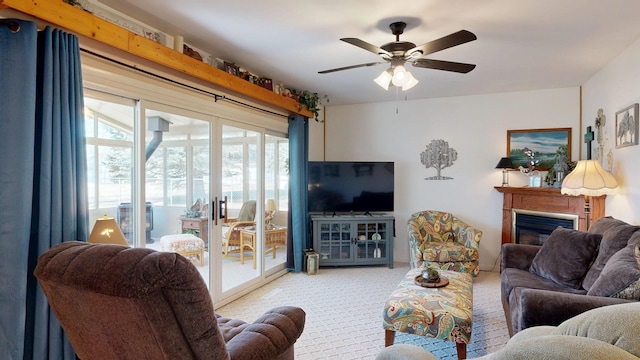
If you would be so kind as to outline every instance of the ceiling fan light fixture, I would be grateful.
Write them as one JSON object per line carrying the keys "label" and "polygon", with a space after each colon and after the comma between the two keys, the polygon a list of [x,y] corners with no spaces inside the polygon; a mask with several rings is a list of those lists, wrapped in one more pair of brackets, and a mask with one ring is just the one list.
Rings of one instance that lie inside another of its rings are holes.
{"label": "ceiling fan light fixture", "polygon": [[[460,73],[467,73],[473,70],[477,65],[440,60],[426,59],[422,57],[456,46],[464,44],[477,39],[476,35],[466,30],[461,30],[417,46],[413,42],[400,41],[400,36],[406,28],[406,23],[399,21],[389,24],[392,34],[396,37],[395,42],[390,42],[380,46],[374,45],[357,38],[341,38],[340,40],[377,55],[390,64],[389,68],[384,71],[374,80],[379,86],[388,91],[390,85],[400,88],[405,92],[418,84],[418,80],[405,68],[406,63],[410,63],[417,68],[423,68]],[[319,71],[318,73],[323,74],[382,64],[382,62],[373,62]]]}
{"label": "ceiling fan light fixture", "polygon": [[409,80],[408,81],[405,85],[402,86],[402,91],[406,91],[417,85],[419,81],[409,72],[407,72]]}
{"label": "ceiling fan light fixture", "polygon": [[408,83],[410,74],[408,72],[402,65],[399,65],[394,67],[393,72],[392,82],[394,86],[401,87]]}
{"label": "ceiling fan light fixture", "polygon": [[390,69],[387,69],[382,72],[378,77],[374,79],[375,84],[376,83],[383,88],[383,89],[388,90],[390,82],[391,82],[392,78],[392,74],[390,73]]}

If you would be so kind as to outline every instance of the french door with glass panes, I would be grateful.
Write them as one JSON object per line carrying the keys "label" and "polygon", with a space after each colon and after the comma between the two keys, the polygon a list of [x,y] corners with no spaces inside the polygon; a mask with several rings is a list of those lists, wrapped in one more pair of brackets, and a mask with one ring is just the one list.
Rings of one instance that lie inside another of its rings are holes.
{"label": "french door with glass panes", "polygon": [[[91,224],[104,215],[114,218],[131,246],[152,248],[161,251],[175,251],[192,260],[210,289],[214,300],[220,301],[260,284],[270,275],[285,270],[288,196],[288,141],[284,135],[266,133],[264,129],[226,120],[221,120],[212,115],[146,100],[137,100],[86,89],[85,106]],[[242,206],[250,203],[248,214],[241,212]],[[241,224],[237,217],[246,217]]]}

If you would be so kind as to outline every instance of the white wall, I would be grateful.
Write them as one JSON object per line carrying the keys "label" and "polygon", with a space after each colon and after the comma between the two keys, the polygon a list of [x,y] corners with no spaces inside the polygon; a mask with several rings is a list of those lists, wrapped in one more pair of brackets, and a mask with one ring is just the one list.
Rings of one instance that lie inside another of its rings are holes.
{"label": "white wall", "polygon": [[[603,109],[606,120],[604,131],[604,158],[602,162],[605,169],[611,169],[619,184],[620,188],[618,195],[608,196],[606,202],[606,214],[633,224],[640,224],[640,146],[633,146],[615,149],[615,112],[635,103],[640,103],[640,67],[638,63],[640,56],[640,40],[634,43],[597,74],[583,85],[583,125],[586,130],[587,125],[595,129],[595,119],[599,108]],[[610,150],[613,157],[612,165],[607,160],[606,155]]]}
{"label": "white wall", "polygon": [[[506,130],[572,127],[572,158],[577,161],[581,137],[579,130],[580,91],[578,87],[537,91],[506,93],[472,96],[326,107],[324,159],[317,145],[310,149],[310,160],[395,161],[395,209],[396,225],[395,262],[408,262],[409,256],[406,223],[411,213],[427,209],[448,211],[482,230],[484,234],[480,245],[480,269],[491,270],[497,262],[501,244],[502,194],[493,188],[501,184],[502,174],[495,167],[501,157],[506,156]],[[424,180],[436,174],[433,168],[426,169],[420,162],[420,154],[433,139],[443,139],[458,152],[458,159],[452,167],[444,169],[441,175],[453,177],[453,180]],[[512,171],[510,178],[511,185],[521,186],[525,184],[524,175]],[[313,125],[310,130],[310,138],[322,137],[322,127]]]}

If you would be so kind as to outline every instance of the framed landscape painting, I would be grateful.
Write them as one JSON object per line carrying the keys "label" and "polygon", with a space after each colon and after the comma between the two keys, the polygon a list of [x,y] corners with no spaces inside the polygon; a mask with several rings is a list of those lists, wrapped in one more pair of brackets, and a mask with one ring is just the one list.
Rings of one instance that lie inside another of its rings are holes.
{"label": "framed landscape painting", "polygon": [[559,149],[567,154],[567,160],[571,160],[571,128],[553,128],[549,129],[507,130],[507,156],[510,157],[515,167],[522,166],[526,168],[530,158],[522,151],[526,148],[532,151],[539,162],[536,166],[536,170],[549,170],[555,163],[556,159],[556,155]]}

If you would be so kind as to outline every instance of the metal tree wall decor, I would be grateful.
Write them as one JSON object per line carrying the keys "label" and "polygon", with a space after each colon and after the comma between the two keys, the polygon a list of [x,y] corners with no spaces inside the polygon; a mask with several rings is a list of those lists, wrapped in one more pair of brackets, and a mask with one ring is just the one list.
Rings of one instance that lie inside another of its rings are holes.
{"label": "metal tree wall decor", "polygon": [[425,180],[443,180],[454,179],[451,177],[441,176],[441,170],[448,167],[452,166],[454,161],[457,160],[457,151],[449,146],[448,142],[440,139],[436,140],[432,140],[431,143],[426,146],[426,150],[420,154],[421,162],[427,168],[434,167],[438,174],[435,176],[425,178]]}

